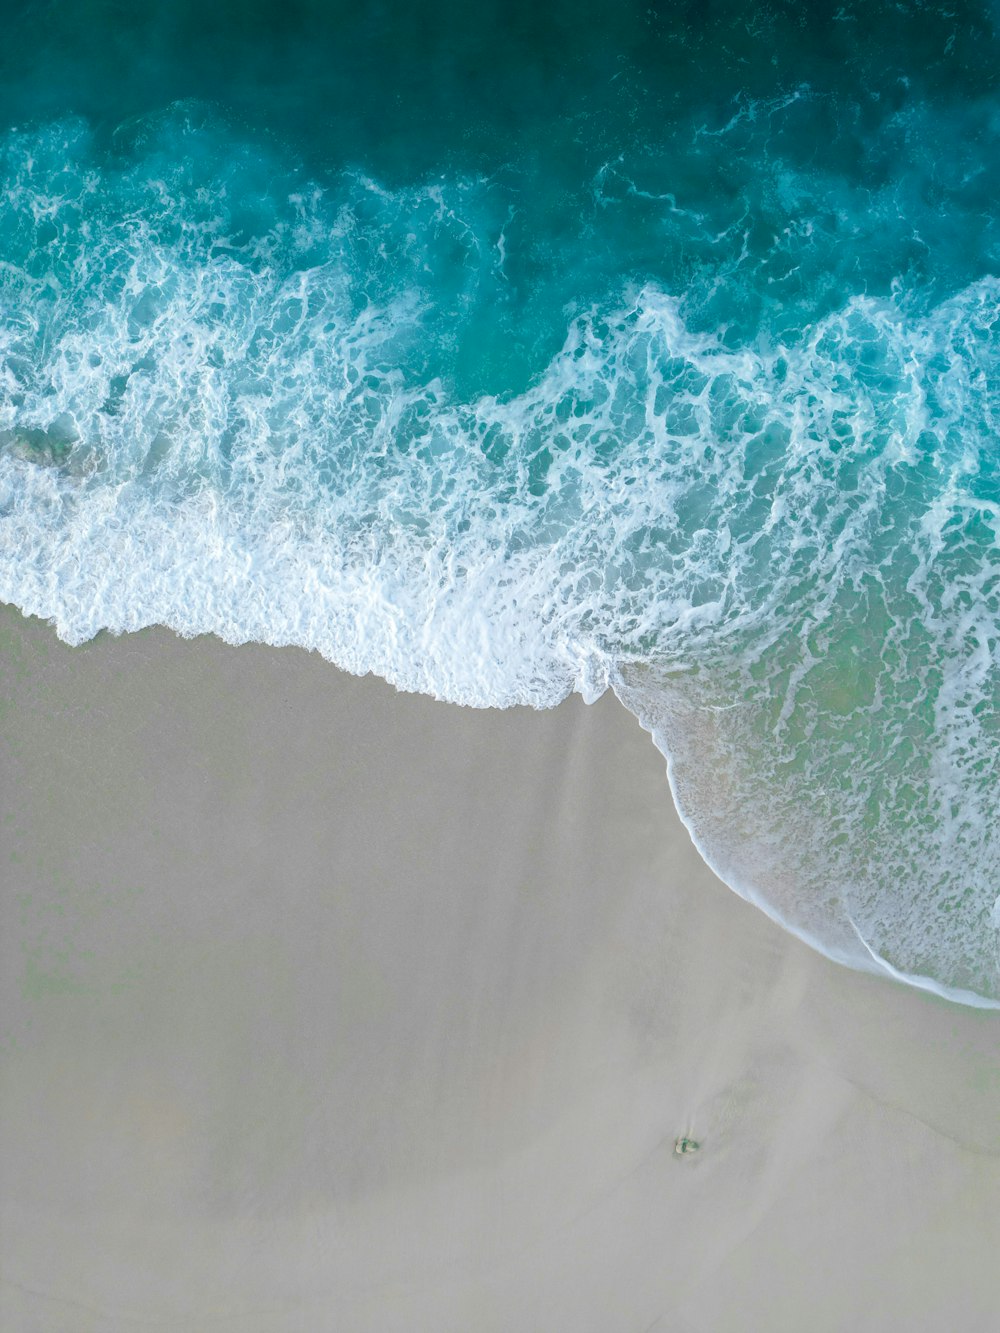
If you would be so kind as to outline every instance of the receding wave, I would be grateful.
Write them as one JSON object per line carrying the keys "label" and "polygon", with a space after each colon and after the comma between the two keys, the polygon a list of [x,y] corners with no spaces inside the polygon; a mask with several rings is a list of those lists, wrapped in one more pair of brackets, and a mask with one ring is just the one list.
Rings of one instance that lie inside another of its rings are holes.
{"label": "receding wave", "polygon": [[[224,177],[214,148],[199,166],[191,151],[217,131],[186,129],[188,152],[168,154],[155,134],[111,167],[82,123],[8,135],[0,223],[0,597],[51,621],[69,643],[162,622],[182,634],[311,647],[345,668],[463,704],[552,706],[574,689],[593,699],[611,685],[666,751],[678,804],[706,858],[730,883],[829,954],[980,1003],[1000,1002],[1000,851],[994,821],[1000,730],[1000,480],[1000,282],[987,276],[920,300],[902,281],[877,294],[846,290],[814,321],[758,320],[753,332],[709,318],[718,294],[706,287],[702,304],[656,280],[621,281],[564,313],[554,351],[516,389],[470,389],[462,360],[482,306],[516,276],[509,235],[516,209],[495,181],[454,178],[394,191],[354,171],[318,186],[226,141]],[[606,208],[614,171],[594,182],[595,209]]]}

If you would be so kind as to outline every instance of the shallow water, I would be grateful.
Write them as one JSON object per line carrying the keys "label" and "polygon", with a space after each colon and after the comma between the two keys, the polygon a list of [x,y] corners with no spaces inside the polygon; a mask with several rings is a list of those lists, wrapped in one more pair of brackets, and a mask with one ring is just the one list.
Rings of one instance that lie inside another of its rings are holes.
{"label": "shallow water", "polygon": [[667,752],[677,801],[704,855],[731,884],[828,953],[978,1002],[1000,1000],[1000,855],[994,817],[998,746],[1000,309],[998,44],[991,5],[716,5],[200,4],[21,4],[0,57],[0,597],[54,622],[69,642],[164,622],[180,632],[312,646],[346,668],[470,705],[552,704],[575,688],[590,698],[612,685]]}

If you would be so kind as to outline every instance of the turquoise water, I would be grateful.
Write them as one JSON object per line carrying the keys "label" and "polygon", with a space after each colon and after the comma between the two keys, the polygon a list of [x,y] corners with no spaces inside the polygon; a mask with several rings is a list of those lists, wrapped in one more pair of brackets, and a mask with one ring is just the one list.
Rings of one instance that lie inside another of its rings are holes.
{"label": "turquoise water", "polygon": [[590,699],[613,687],[665,750],[678,805],[706,859],[737,889],[828,954],[978,1003],[1000,1002],[1000,850],[995,817],[1000,728],[1000,452],[1000,112],[996,10],[987,4],[540,4],[72,3],[15,4],[0,62],[0,597],[53,622],[68,642],[163,622],[181,633],[311,646],[346,668],[465,704],[551,706],[573,689]]}

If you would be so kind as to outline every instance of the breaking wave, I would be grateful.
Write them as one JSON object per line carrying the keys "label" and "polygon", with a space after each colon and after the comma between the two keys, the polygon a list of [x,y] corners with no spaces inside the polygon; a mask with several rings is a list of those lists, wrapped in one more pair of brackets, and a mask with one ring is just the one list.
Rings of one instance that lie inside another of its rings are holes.
{"label": "breaking wave", "polygon": [[694,267],[683,289],[648,273],[627,281],[595,272],[589,252],[609,210],[650,206],[622,163],[607,164],[588,187],[594,225],[581,233],[578,271],[593,271],[592,291],[571,303],[554,275],[545,299],[525,296],[532,253],[515,196],[502,180],[455,176],[393,190],[354,170],[318,182],[182,107],[101,148],[87,124],[72,120],[6,136],[0,235],[0,598],[52,621],[67,642],[164,623],[182,634],[305,646],[355,673],[375,672],[401,687],[476,706],[551,706],[575,689],[591,700],[611,685],[665,750],[678,806],[703,854],[729,883],[830,955],[977,1003],[1000,1002],[1000,851],[995,814],[1000,722],[997,658],[1000,641],[1000,282],[986,274],[942,290],[904,278],[818,296],[794,271],[831,272],[821,209],[752,255],[753,238],[656,195],[668,225],[689,228],[714,260]]}

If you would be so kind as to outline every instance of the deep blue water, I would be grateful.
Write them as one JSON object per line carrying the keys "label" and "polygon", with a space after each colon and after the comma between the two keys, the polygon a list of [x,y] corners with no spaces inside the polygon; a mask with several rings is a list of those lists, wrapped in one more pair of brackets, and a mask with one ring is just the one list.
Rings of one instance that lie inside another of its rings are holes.
{"label": "deep blue water", "polygon": [[677,802],[705,856],[731,884],[828,953],[972,999],[1000,1001],[1000,850],[996,830],[1000,629],[1000,252],[997,10],[988,4],[552,4],[64,2],[13,5],[0,65],[0,597],[51,621],[69,642],[150,625],[316,648],[346,668],[471,705],[553,704],[574,688],[590,698],[612,685],[667,753]]}

